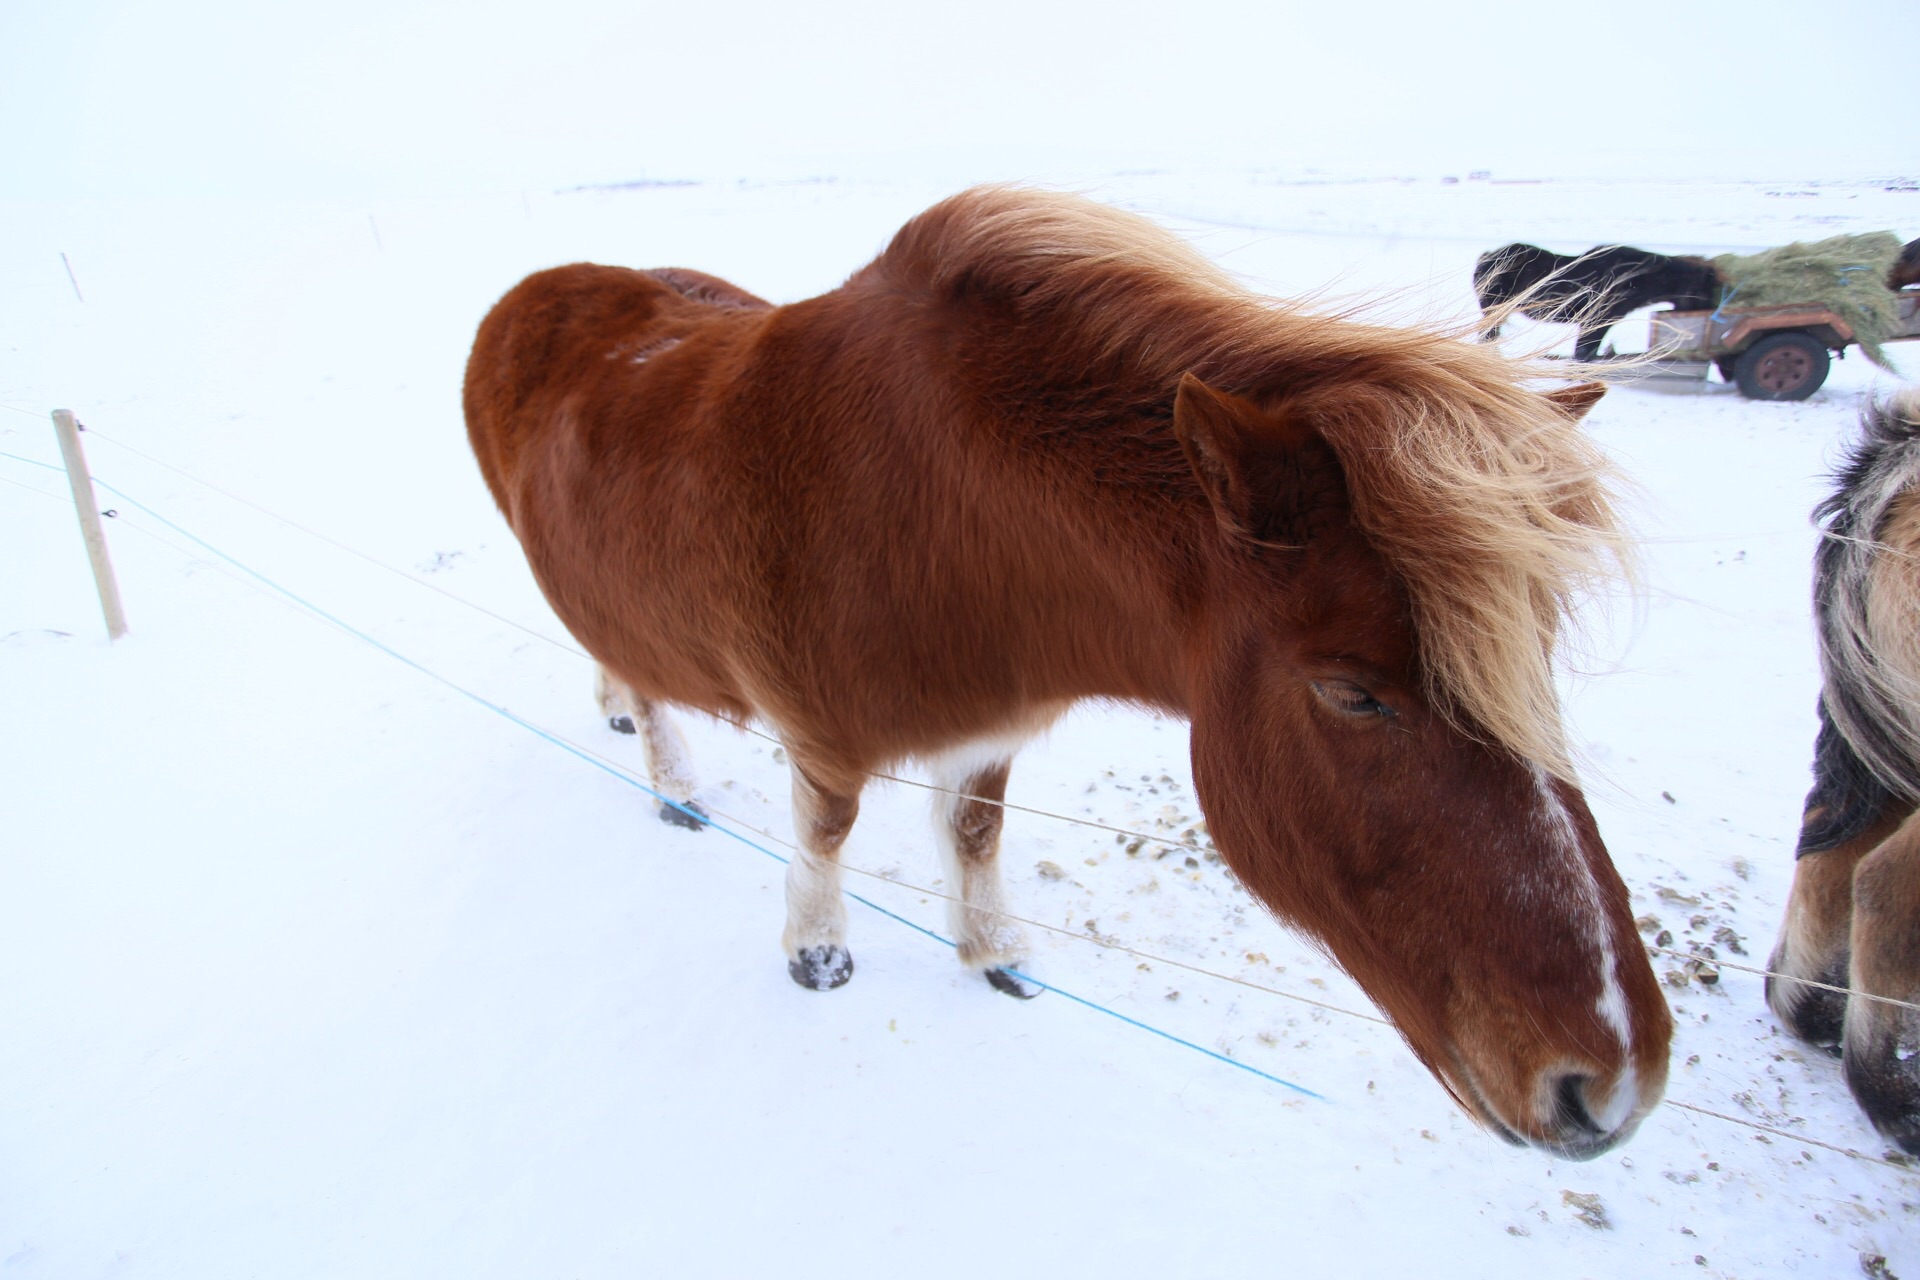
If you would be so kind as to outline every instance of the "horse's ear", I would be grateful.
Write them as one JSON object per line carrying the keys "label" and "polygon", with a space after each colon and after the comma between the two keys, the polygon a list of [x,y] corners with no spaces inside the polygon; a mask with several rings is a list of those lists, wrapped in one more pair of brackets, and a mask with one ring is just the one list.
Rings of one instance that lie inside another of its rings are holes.
{"label": "horse's ear", "polygon": [[1575,422],[1582,419],[1606,393],[1606,385],[1598,381],[1588,381],[1546,392],[1544,396]]}
{"label": "horse's ear", "polygon": [[1308,521],[1311,508],[1323,504],[1329,496],[1328,476],[1314,473],[1330,469],[1334,487],[1345,493],[1332,452],[1312,427],[1292,415],[1269,413],[1241,397],[1214,389],[1189,372],[1182,377],[1174,402],[1174,431],[1214,510],[1217,521],[1230,534],[1266,541],[1292,541]]}
{"label": "horse's ear", "polygon": [[1190,373],[1182,375],[1174,401],[1174,429],[1191,466],[1205,490],[1220,524],[1231,531],[1244,532],[1250,524],[1251,502],[1241,461],[1246,449],[1246,404],[1238,398],[1215,390]]}

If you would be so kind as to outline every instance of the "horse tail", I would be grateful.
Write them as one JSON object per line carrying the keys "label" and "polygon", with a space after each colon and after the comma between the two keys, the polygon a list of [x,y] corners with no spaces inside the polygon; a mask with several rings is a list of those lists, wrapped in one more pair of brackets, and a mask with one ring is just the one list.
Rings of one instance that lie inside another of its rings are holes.
{"label": "horse tail", "polygon": [[[1846,769],[1910,805],[1920,802],[1920,391],[1906,391],[1888,400],[1872,402],[1862,414],[1863,435],[1839,475],[1836,491],[1815,509],[1823,537],[1815,559],[1814,606],[1822,677],[1823,738],[1828,722],[1860,768]],[[1844,764],[1833,742],[1835,767]]]}

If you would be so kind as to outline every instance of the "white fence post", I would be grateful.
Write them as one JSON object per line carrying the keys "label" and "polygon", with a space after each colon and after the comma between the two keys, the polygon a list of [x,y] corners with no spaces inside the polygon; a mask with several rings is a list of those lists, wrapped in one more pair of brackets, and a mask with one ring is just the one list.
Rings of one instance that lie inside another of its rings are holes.
{"label": "white fence post", "polygon": [[91,479],[79,438],[79,427],[70,410],[54,410],[52,416],[73,494],[77,512],[105,617],[110,640],[116,640],[128,630],[106,543]]}

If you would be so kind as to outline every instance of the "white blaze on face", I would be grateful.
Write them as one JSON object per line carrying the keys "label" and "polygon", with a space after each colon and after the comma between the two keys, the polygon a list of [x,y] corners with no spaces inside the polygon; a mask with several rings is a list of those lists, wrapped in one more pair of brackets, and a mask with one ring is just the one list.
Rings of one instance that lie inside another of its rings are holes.
{"label": "white blaze on face", "polygon": [[[1618,976],[1618,960],[1604,907],[1604,895],[1582,850],[1577,827],[1548,774],[1536,767],[1534,774],[1541,805],[1541,816],[1552,852],[1566,871],[1561,881],[1578,895],[1575,905],[1591,924],[1593,942],[1601,971],[1601,992],[1593,1008],[1596,1016],[1617,1038],[1624,1058],[1631,1053],[1632,1041],[1628,1002]],[[1622,1069],[1610,1097],[1604,1100],[1590,1096],[1586,1099],[1591,1117],[1604,1131],[1612,1131],[1628,1120],[1639,1100],[1634,1068],[1630,1064]]]}

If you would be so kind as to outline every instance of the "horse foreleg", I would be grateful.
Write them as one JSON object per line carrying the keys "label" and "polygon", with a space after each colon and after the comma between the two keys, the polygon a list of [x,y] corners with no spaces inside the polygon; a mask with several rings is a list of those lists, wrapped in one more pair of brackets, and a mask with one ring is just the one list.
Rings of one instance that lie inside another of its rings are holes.
{"label": "horse foreleg", "polygon": [[791,978],[802,987],[824,991],[843,985],[853,974],[853,961],[845,944],[847,915],[840,883],[839,851],[859,811],[859,784],[825,785],[808,772],[790,749],[794,819],[800,844],[786,874],[787,923],[783,938]]}
{"label": "horse foreleg", "polygon": [[1797,860],[1787,909],[1768,967],[1772,975],[1766,979],[1766,1000],[1773,1011],[1791,1033],[1812,1044],[1837,1053],[1843,1035],[1846,995],[1826,988],[1847,986],[1853,869],[1870,844],[1854,842],[1847,846],[1803,855]]}
{"label": "horse foreleg", "polygon": [[1575,359],[1582,362],[1592,362],[1598,359],[1601,345],[1613,324],[1590,324],[1582,323],[1578,329],[1574,354]]}
{"label": "horse foreleg", "polygon": [[706,812],[692,800],[693,787],[688,755],[684,739],[658,703],[639,697],[630,687],[602,668],[596,667],[596,699],[611,728],[620,733],[640,735],[646,752],[650,777],[662,796],[658,815],[669,824],[697,830],[705,825]]}
{"label": "horse foreleg", "polygon": [[936,793],[936,833],[951,884],[958,886],[957,897],[949,901],[949,918],[961,964],[982,973],[994,988],[1020,998],[1033,998],[1043,989],[1014,973],[1025,962],[1026,942],[1023,932],[1005,913],[998,856],[1004,817],[1003,801],[1011,764],[1009,757],[985,764],[955,760],[936,767],[936,782],[943,790]]}
{"label": "horse foreleg", "polygon": [[[1858,864],[1853,875],[1850,986],[1860,993],[1920,1004],[1920,814],[1914,814]],[[1920,1155],[1920,1011],[1855,994],[1847,1004],[1843,1050],[1846,1077],[1855,1097],[1877,1129],[1911,1155]]]}
{"label": "horse foreleg", "polygon": [[[1766,1000],[1791,1033],[1815,1045],[1839,1053],[1848,1001],[1845,994],[1825,987],[1847,987],[1855,869],[1863,858],[1892,834],[1901,819],[1897,814],[1875,818],[1859,835],[1831,848],[1803,853],[1797,859],[1786,912],[1767,968],[1775,975],[1766,979]],[[1828,817],[1817,801],[1818,789],[1810,798],[1803,825],[1812,829]]]}

